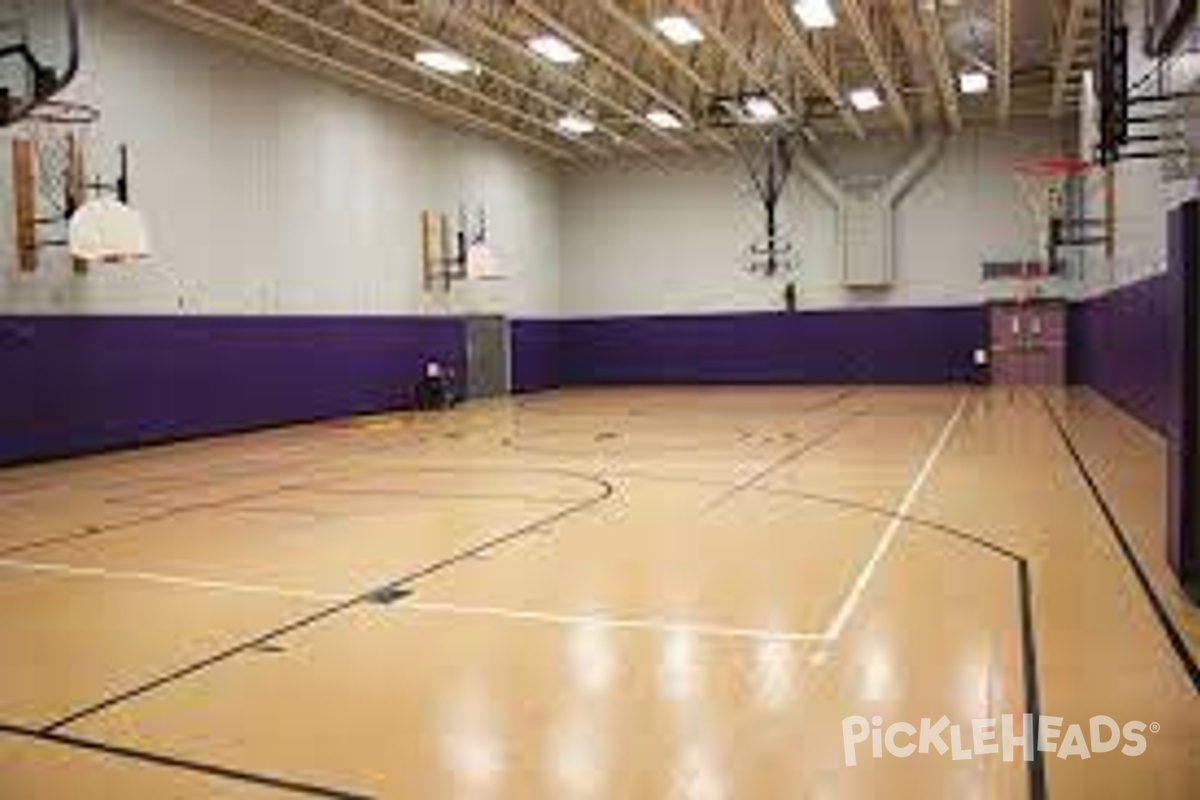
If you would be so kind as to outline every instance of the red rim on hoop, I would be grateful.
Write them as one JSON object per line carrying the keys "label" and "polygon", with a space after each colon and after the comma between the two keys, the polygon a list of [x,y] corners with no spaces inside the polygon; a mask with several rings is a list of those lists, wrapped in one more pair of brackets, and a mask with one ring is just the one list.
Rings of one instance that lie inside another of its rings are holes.
{"label": "red rim on hoop", "polygon": [[1054,156],[1018,162],[1013,168],[1016,173],[1032,177],[1068,177],[1085,173],[1092,169],[1092,164],[1079,158],[1067,156]]}
{"label": "red rim on hoop", "polygon": [[100,111],[95,107],[84,103],[62,100],[49,100],[40,104],[29,112],[27,116],[28,120],[45,124],[72,125],[88,125],[96,123],[100,118]]}

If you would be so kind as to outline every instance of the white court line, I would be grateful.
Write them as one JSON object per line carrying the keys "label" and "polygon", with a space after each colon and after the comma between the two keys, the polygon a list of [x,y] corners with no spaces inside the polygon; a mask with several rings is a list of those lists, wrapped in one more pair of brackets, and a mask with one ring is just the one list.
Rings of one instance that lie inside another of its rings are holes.
{"label": "white court line", "polygon": [[954,429],[965,411],[968,397],[964,395],[960,400],[956,410],[944,427],[899,507],[881,537],[871,557],[857,578],[851,590],[824,634],[826,639],[832,641],[837,640],[857,608],[879,565],[888,552],[920,492],[949,441]]}
{"label": "white court line", "polygon": [[[869,559],[830,625],[821,633],[777,631],[672,621],[652,618],[627,618],[598,615],[577,615],[433,602],[405,601],[401,608],[418,612],[475,616],[567,626],[595,626],[605,628],[649,631],[666,634],[683,633],[716,638],[740,639],[761,642],[833,642],[837,640],[857,608],[881,561],[885,557],[937,461],[944,450],[967,405],[965,394],[942,431]],[[0,558],[0,567],[23,571],[118,581],[141,582],[188,588],[339,603],[348,602],[358,596],[213,580],[197,579],[153,573],[112,571],[104,569]]]}
{"label": "white court line", "polygon": [[[447,603],[404,601],[398,608],[424,613],[439,613],[544,623],[565,626],[593,626],[618,629],[642,630],[660,633],[687,633],[710,637],[789,642],[825,641],[826,635],[818,633],[804,633],[718,626],[699,623],[674,622],[649,618],[624,618],[599,615],[578,615],[519,610],[489,606],[472,606]],[[156,573],[115,571],[98,568],[0,558],[0,567],[19,571],[112,581],[136,582],[203,590],[338,603],[350,602],[361,595],[336,594],[272,586],[190,578]]]}
{"label": "white court line", "polygon": [[716,638],[746,639],[755,641],[796,642],[826,641],[828,637],[822,633],[807,633],[721,626],[698,623],[679,622],[650,618],[628,618],[581,614],[562,614],[511,609],[487,606],[474,606],[449,603],[412,601],[404,603],[403,608],[420,612],[489,617],[566,626],[591,626],[603,628],[641,630],[667,634],[683,633]]}
{"label": "white court line", "polygon": [[83,578],[91,578],[110,581],[137,582],[205,590],[309,600],[321,602],[347,602],[355,596],[280,587],[247,584],[214,580],[198,579],[154,573],[114,571],[101,568],[79,567],[66,564],[37,562],[8,559],[0,559],[0,567],[20,571]]}

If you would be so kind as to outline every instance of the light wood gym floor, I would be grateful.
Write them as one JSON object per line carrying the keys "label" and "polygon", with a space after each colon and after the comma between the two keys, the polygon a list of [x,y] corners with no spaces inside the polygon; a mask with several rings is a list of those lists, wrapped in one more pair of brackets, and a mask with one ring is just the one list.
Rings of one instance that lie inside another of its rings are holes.
{"label": "light wood gym floor", "polygon": [[[306,797],[465,798],[1194,798],[1200,795],[1200,615],[1182,600],[1164,564],[1163,442],[1093,394],[946,388],[661,389],[564,392],[470,406],[442,415],[396,415],[208,440],[5,471],[0,482],[0,798],[229,798]],[[865,745],[852,769],[842,759],[842,718],[854,715],[913,723],[946,715],[969,731],[971,720],[1033,711],[1085,725],[1095,714],[1155,724],[1144,755],[1005,762],[997,756],[873,758]]]}

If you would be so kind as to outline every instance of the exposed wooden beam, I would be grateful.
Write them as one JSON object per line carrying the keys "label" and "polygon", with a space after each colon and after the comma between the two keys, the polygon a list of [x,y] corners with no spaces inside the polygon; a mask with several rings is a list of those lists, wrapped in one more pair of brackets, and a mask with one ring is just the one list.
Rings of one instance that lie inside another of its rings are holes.
{"label": "exposed wooden beam", "polygon": [[773,88],[772,82],[751,59],[740,45],[732,39],[705,3],[695,0],[677,0],[678,6],[688,13],[694,23],[698,25],[722,53],[755,88],[766,93],[777,106],[787,115],[795,116],[795,109],[791,101]]}
{"label": "exposed wooden beam", "polygon": [[645,24],[637,19],[615,0],[593,0],[596,6],[616,20],[628,31],[637,37],[661,59],[689,81],[703,95],[715,95],[715,87],[705,78],[685,59],[679,55],[661,39],[659,35]]}
{"label": "exposed wooden beam", "polygon": [[859,139],[865,138],[865,130],[853,111],[848,105],[836,82],[825,69],[798,29],[790,8],[784,0],[761,0],[764,8],[792,53],[799,62],[808,77],[835,108],[847,129]]}
{"label": "exposed wooden beam", "polygon": [[[606,108],[640,127],[645,127],[646,121],[643,115],[572,74],[568,70],[549,63],[529,49],[526,44],[515,39],[510,35],[495,29],[491,22],[478,17],[461,7],[453,7],[451,14],[454,24],[460,26],[475,35],[492,43],[516,59],[527,61],[537,69],[546,71],[560,81],[572,87],[597,104]],[[629,140],[629,146],[644,155],[652,156],[654,152],[634,140]]]}
{"label": "exposed wooden beam", "polygon": [[865,10],[858,0],[840,0],[840,7],[849,21],[861,45],[876,79],[882,88],[889,107],[896,121],[907,135],[913,133],[913,122],[889,65],[873,32],[870,20]]}
{"label": "exposed wooden beam", "polygon": [[[809,122],[815,110],[824,123],[864,139],[869,135],[866,119],[848,100],[851,79],[873,85],[888,106],[871,124],[909,133],[922,124],[961,130],[967,118],[1003,126],[1025,116],[1067,113],[1076,99],[1079,71],[1088,53],[1096,0],[1035,0],[1048,30],[1039,53],[1027,52],[1033,41],[1021,46],[1022,60],[1017,62],[1020,8],[1015,0],[972,0],[995,24],[986,44],[995,97],[965,105],[959,88],[958,59],[944,29],[961,0],[836,0],[840,25],[828,30],[806,30],[793,10],[794,0],[389,0],[121,0],[148,9],[172,8],[181,17],[183,4],[323,56],[323,72],[329,60],[398,88],[424,108],[454,107],[489,124],[580,159],[640,154],[656,164],[664,153],[715,146],[730,150],[737,132],[707,126],[701,110],[713,96],[729,91],[761,91],[785,114]],[[653,23],[660,12],[686,15],[705,33],[706,43],[679,47],[661,35]],[[530,50],[526,41],[540,32],[557,35],[584,56],[576,65],[555,64]],[[418,65],[412,56],[421,49],[454,51],[471,60],[479,69],[454,76]],[[572,112],[592,116],[597,134],[567,139],[559,130],[559,118]],[[651,108],[668,111],[685,123],[681,130],[661,129],[645,117]]]}
{"label": "exposed wooden beam", "polygon": [[249,24],[214,11],[190,0],[134,0],[138,6],[148,12],[204,34],[254,49],[268,56],[340,81],[376,95],[420,108],[436,117],[446,118],[493,136],[506,139],[561,160],[569,160],[574,157],[570,151],[445,101],[428,93],[384,78],[374,73],[345,63],[317,50],[280,37]]}
{"label": "exposed wooden beam", "polygon": [[[621,77],[652,100],[657,106],[673,113],[687,126],[695,128],[696,123],[688,106],[667,95],[664,91],[636,72],[621,59],[595,44],[587,35],[570,25],[535,0],[516,0],[517,6],[552,32],[572,44],[616,75]],[[708,133],[707,137],[724,150],[732,150],[731,145],[722,137]],[[620,9],[614,4],[608,3],[608,11],[618,10],[624,19],[631,23],[627,13]],[[652,36],[645,38],[638,36],[644,43],[661,44]],[[634,25],[633,29],[636,34],[638,26]]]}
{"label": "exposed wooden beam", "polygon": [[927,50],[929,54],[947,122],[953,131],[961,130],[963,125],[961,112],[958,101],[958,88],[950,63],[944,36],[938,3],[927,1],[920,6],[919,16]]}
{"label": "exposed wooden beam", "polygon": [[[445,40],[427,33],[404,21],[388,14],[362,0],[342,0],[343,4],[366,19],[382,28],[407,37],[430,48],[458,53],[470,59],[492,79],[553,109],[556,113],[565,114],[573,110],[570,104],[510,76],[500,66],[489,63],[487,58],[469,48],[464,48],[461,43],[450,43]],[[598,122],[598,129],[617,143],[626,142],[626,136]],[[605,155],[603,150],[582,140],[580,144]]]}
{"label": "exposed wooden beam", "polygon": [[1050,114],[1053,118],[1061,116],[1065,103],[1067,86],[1073,71],[1073,62],[1078,46],[1084,19],[1084,12],[1090,0],[1070,0],[1061,36],[1058,42],[1055,62]]}
{"label": "exposed wooden beam", "polygon": [[685,120],[690,120],[690,113],[683,105],[625,64],[618,58],[592,42],[588,37],[547,9],[536,0],[514,0],[517,6],[548,30],[574,46],[610,71],[624,79],[630,85],[652,99],[654,103]]}
{"label": "exposed wooden beam", "polygon": [[[421,67],[408,57],[397,55],[394,51],[378,46],[273,0],[251,0],[253,5],[291,23],[307,29],[392,66],[430,81],[510,118],[518,120],[532,127],[541,129],[553,136],[561,135],[556,123],[541,116],[499,100],[488,94],[459,81],[432,72]],[[594,145],[580,140],[575,140],[577,144],[594,149]]]}
{"label": "exposed wooden beam", "polygon": [[935,86],[931,73],[931,66],[928,60],[922,31],[912,0],[889,0],[892,17],[897,29],[914,77],[923,96],[922,109],[928,117],[939,116],[941,107],[940,90]]}
{"label": "exposed wooden beam", "polygon": [[1012,0],[995,0],[995,32],[997,114],[1000,124],[1006,124],[1011,120],[1012,104],[1012,35],[1013,15]]}

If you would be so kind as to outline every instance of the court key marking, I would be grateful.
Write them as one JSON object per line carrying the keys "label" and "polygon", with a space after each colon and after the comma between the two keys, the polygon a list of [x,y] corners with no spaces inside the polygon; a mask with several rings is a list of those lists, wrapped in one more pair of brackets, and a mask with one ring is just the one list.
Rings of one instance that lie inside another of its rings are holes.
{"label": "court key marking", "polygon": [[[800,632],[716,625],[700,622],[678,621],[649,617],[618,617],[599,614],[575,614],[525,610],[483,605],[412,601],[405,595],[394,598],[395,602],[403,601],[403,607],[416,612],[490,617],[509,620],[569,626],[592,626],[663,633],[688,633],[704,637],[742,639],[760,642],[816,642],[829,644],[837,641],[859,605],[879,566],[891,547],[967,407],[967,397],[963,396],[910,485],[900,506],[891,518],[870,558],[858,576],[830,624],[822,632]],[[360,595],[172,575],[139,571],[124,571],[13,559],[0,559],[0,568],[70,577],[155,584],[210,591],[218,591],[320,602],[343,603],[356,601]]]}

